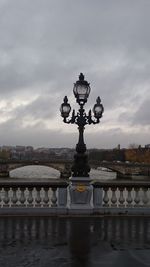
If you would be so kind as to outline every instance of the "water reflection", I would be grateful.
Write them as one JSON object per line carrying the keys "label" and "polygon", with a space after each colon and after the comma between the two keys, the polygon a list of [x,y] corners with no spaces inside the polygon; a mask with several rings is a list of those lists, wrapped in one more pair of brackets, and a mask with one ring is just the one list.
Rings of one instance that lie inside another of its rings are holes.
{"label": "water reflection", "polygon": [[77,218],[75,219],[71,219],[69,224],[70,224],[69,244],[69,245],[72,258],[72,266],[88,266],[90,250],[91,241],[90,238],[90,223],[86,220]]}
{"label": "water reflection", "polygon": [[149,252],[150,248],[150,217],[112,217],[90,218],[71,218],[29,217],[0,217],[0,266],[34,266],[38,267],[57,266],[69,266],[74,267],[87,266],[120,266],[120,260],[122,262],[121,266],[130,266],[136,263],[136,267],[140,266],[149,266],[150,258]]}

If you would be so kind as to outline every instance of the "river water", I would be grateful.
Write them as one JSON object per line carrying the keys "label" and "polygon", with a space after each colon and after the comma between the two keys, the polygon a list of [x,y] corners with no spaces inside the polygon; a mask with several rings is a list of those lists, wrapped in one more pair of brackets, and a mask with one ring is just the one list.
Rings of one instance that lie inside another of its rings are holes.
{"label": "river water", "polygon": [[[10,172],[10,177],[21,178],[57,178],[55,179],[60,178],[60,173],[58,170],[48,167],[44,166],[30,165],[32,166],[27,166],[16,169]],[[116,178],[116,173],[114,172],[108,171],[107,169],[103,168],[100,168],[96,169],[91,169],[90,176],[93,179],[97,179],[108,180],[112,179],[112,180]]]}

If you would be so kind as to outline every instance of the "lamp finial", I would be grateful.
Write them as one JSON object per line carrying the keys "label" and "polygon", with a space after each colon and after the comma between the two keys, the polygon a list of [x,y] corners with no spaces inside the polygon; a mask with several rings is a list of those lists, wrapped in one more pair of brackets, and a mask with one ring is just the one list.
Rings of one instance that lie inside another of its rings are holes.
{"label": "lamp finial", "polygon": [[84,81],[84,77],[83,73],[80,73],[79,78],[80,81]]}

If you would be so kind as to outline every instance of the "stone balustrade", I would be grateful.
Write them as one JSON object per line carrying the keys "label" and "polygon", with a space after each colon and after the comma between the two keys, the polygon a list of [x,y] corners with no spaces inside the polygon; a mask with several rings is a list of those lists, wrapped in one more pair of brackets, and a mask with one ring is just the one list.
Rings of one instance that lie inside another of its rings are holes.
{"label": "stone balustrade", "polygon": [[82,202],[78,201],[73,210],[74,205],[71,205],[70,191],[70,183],[71,182],[59,179],[43,179],[37,180],[23,179],[0,179],[0,214],[31,214],[51,214],[55,215],[64,214],[97,214],[150,214],[150,181],[119,181],[115,180],[111,181],[103,181],[91,182],[92,194],[89,206],[83,205],[82,193],[86,193],[86,183],[83,187],[84,182],[82,178],[82,184],[74,186],[73,190],[77,191],[77,195]]}
{"label": "stone balustrade", "polygon": [[135,214],[133,213],[141,214],[145,214],[150,213],[150,182],[148,181],[121,181],[113,180],[115,181],[99,182],[95,182],[93,185],[94,189],[93,190],[93,204],[95,211],[102,213],[114,213],[118,214],[120,213],[124,213]]}
{"label": "stone balustrade", "polygon": [[58,180],[45,180],[47,179],[35,181],[26,179],[27,180],[13,179],[7,180],[0,180],[0,214],[3,213],[5,214],[22,212],[22,213],[26,212],[30,213],[35,212],[39,213],[43,210],[47,213],[61,213],[67,206],[67,189],[68,183]]}

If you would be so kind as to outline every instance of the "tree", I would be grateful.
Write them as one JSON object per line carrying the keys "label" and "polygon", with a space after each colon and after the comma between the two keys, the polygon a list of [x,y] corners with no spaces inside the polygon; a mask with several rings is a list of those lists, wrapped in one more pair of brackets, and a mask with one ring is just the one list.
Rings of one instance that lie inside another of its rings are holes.
{"label": "tree", "polygon": [[136,149],[140,147],[140,145],[136,143],[132,143],[128,145],[130,146],[127,148],[132,149]]}
{"label": "tree", "polygon": [[7,160],[5,159],[10,159],[10,152],[5,150],[1,150],[3,151],[0,151],[0,159]]}

